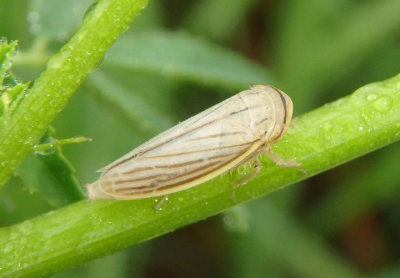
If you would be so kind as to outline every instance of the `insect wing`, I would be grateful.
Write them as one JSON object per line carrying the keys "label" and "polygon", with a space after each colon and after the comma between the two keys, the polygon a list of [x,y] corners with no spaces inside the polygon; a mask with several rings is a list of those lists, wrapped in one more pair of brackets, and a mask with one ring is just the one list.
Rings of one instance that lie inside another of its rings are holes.
{"label": "insect wing", "polygon": [[195,116],[160,134],[104,168],[98,183],[99,188],[110,198],[125,199],[134,199],[162,195],[178,191],[214,177],[238,165],[250,155],[255,152],[265,136],[274,129],[275,117],[274,108],[271,102],[270,92],[259,86],[258,90],[250,90],[244,91],[214,106]]}

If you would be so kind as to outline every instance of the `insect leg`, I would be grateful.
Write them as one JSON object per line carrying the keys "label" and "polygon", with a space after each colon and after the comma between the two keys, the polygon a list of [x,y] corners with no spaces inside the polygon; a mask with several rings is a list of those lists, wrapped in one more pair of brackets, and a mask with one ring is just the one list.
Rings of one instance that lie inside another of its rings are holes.
{"label": "insect leg", "polygon": [[273,152],[269,145],[268,145],[264,148],[264,152],[275,164],[279,166],[290,167],[298,167],[299,170],[305,174],[307,174],[307,171],[301,167],[301,165],[294,160],[292,159],[287,160],[283,160],[279,155]]}
{"label": "insect leg", "polygon": [[240,186],[245,184],[259,173],[261,169],[261,165],[259,160],[258,157],[257,157],[250,161],[251,166],[255,169],[250,173],[248,174],[244,177],[235,182],[233,186],[232,187],[232,195],[231,197],[234,201],[235,199],[235,190]]}
{"label": "insect leg", "polygon": [[164,195],[157,203],[154,207],[153,205],[153,209],[157,211],[161,211],[161,206],[164,202],[168,200],[168,195]]}

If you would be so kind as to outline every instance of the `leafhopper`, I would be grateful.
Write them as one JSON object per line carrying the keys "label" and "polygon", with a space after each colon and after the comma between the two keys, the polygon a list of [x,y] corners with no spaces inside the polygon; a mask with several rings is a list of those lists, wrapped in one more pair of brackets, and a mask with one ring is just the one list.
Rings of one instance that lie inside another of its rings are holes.
{"label": "leafhopper", "polygon": [[[241,92],[171,128],[138,147],[100,170],[101,176],[97,181],[87,186],[88,195],[90,199],[118,199],[122,200],[146,198],[165,195],[187,189],[207,181],[221,174],[236,168],[249,161],[253,162],[255,169],[250,178],[258,173],[260,167],[257,157],[262,153],[267,153],[278,165],[299,166],[295,161],[288,163],[283,161],[271,151],[270,146],[282,137],[288,127],[291,120],[293,107],[291,99],[283,92],[271,86],[265,85],[256,85],[247,90]],[[245,183],[247,179],[240,182]]]}

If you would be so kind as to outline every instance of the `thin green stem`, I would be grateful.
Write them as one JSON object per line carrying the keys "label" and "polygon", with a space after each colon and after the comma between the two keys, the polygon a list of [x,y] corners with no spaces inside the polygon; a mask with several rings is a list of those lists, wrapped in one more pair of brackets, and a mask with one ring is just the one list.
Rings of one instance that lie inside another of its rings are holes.
{"label": "thin green stem", "polygon": [[[284,158],[295,158],[308,173],[304,174],[298,169],[277,166],[263,156],[261,160],[263,167],[259,175],[235,191],[235,200],[231,198],[232,186],[238,177],[225,174],[194,188],[171,195],[168,201],[163,204],[161,212],[153,210],[154,199],[146,199],[131,201],[115,201],[101,200],[93,202],[81,201],[58,210],[18,224],[0,229],[0,259],[1,265],[0,273],[2,277],[15,276],[21,277],[47,275],[82,263],[89,260],[171,231],[216,214],[228,208],[266,194],[360,156],[400,139],[400,74],[392,79],[362,87],[353,94],[310,112],[294,120],[288,134],[274,146],[274,151]],[[238,175],[245,174],[251,169],[245,167]]]}
{"label": "thin green stem", "polygon": [[71,138],[63,139],[54,139],[47,143],[44,143],[33,146],[32,150],[37,153],[45,152],[47,151],[63,145],[70,144],[86,142],[91,141],[91,138],[83,137],[84,136],[80,136]]}
{"label": "thin green stem", "polygon": [[105,53],[123,31],[127,29],[131,21],[147,4],[148,0],[102,0],[97,2],[96,6],[86,14],[84,21],[81,27],[64,47],[48,61],[47,68],[34,83],[32,87],[20,103],[15,111],[7,117],[3,117],[0,132],[0,185],[4,184],[30,151],[33,145],[37,144],[54,118],[64,107],[71,96],[87,75],[100,64]]}

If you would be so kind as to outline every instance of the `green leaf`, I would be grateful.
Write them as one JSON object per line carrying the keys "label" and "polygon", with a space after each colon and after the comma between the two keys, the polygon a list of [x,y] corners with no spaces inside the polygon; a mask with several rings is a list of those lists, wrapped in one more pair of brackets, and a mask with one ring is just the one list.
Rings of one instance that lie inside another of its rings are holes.
{"label": "green leaf", "polygon": [[[372,161],[363,164],[359,172],[350,179],[343,183],[332,191],[319,201],[317,205],[313,206],[307,214],[307,219],[314,228],[327,236],[331,236],[345,227],[364,214],[372,210],[377,206],[382,205],[390,201],[397,201],[400,194],[400,189],[398,182],[400,179],[400,171],[398,171],[398,162],[400,155],[400,144],[396,144],[375,156]],[[321,219],[326,219],[329,217],[330,221],[321,221]]]}
{"label": "green leaf", "polygon": [[71,143],[76,143],[88,140],[85,138],[76,138],[61,140],[55,140],[48,136],[53,132],[50,130],[42,140],[42,144],[35,146],[35,152],[28,156],[19,168],[17,174],[21,179],[26,187],[33,193],[37,193],[43,197],[52,207],[60,207],[75,202],[84,198],[84,195],[78,182],[75,176],[75,170],[63,154],[61,149],[61,145]]}
{"label": "green leaf", "polygon": [[[23,99],[24,95],[28,88],[28,84],[24,84],[20,83],[10,88],[4,90],[1,95],[2,106],[3,108],[2,113],[0,113],[0,121],[0,125],[4,123],[6,118],[10,116],[17,108],[19,103]],[[2,119],[1,118],[1,116],[4,116],[4,120]]]}
{"label": "green leaf", "polygon": [[287,92],[292,92],[299,96],[296,100],[298,111],[304,111],[313,106],[320,97],[320,90],[339,82],[345,77],[351,78],[351,74],[370,59],[371,55],[374,51],[379,53],[384,42],[390,41],[398,32],[400,25],[400,18],[397,13],[400,8],[400,1],[396,0],[343,2],[311,0],[307,5],[294,1],[289,3],[283,18],[280,19],[283,25],[276,38],[277,44],[276,49],[277,63],[280,81],[286,86]]}
{"label": "green leaf", "polygon": [[[243,28],[250,9],[254,8],[255,0],[221,0],[217,1],[213,0],[204,0],[202,1],[195,2],[194,7],[189,12],[185,24],[190,32],[210,38],[216,41],[226,40],[232,38],[239,28]],[[207,20],[205,20],[204,15],[207,15]],[[229,8],[225,7],[229,6]]]}
{"label": "green leaf", "polygon": [[28,18],[30,25],[30,31],[37,36],[43,36],[55,40],[59,40],[63,41],[67,39],[81,24],[87,9],[93,1],[91,0],[70,0],[66,1],[62,0],[54,0],[50,1],[40,0],[30,0],[31,3]]}
{"label": "green leaf", "polygon": [[12,63],[16,56],[18,43],[15,41],[9,43],[6,41],[0,39],[0,131],[5,128],[5,126],[7,119],[13,112],[16,108],[23,97],[23,93],[28,89],[28,84],[19,83],[14,77],[11,71]]}
{"label": "green leaf", "polygon": [[17,174],[23,181],[25,186],[32,192],[38,193],[40,195],[54,208],[60,207],[77,201],[83,199],[84,195],[75,176],[75,171],[72,166],[61,152],[61,148],[57,147],[54,153],[46,155],[39,155],[33,154],[29,155],[18,169]]}
{"label": "green leaf", "polygon": [[153,134],[158,133],[172,126],[172,120],[167,116],[153,107],[151,103],[147,103],[145,99],[135,92],[123,87],[118,83],[114,81],[104,72],[98,71],[90,76],[89,81],[91,84],[97,88],[102,98],[116,107],[118,111],[122,111],[131,122],[132,120],[132,124],[146,131],[149,131]]}
{"label": "green leaf", "polygon": [[124,36],[111,48],[104,62],[105,65],[110,65],[153,72],[180,80],[184,80],[211,85],[217,85],[235,89],[242,89],[252,84],[262,84],[271,82],[271,78],[269,74],[261,65],[251,62],[247,59],[237,54],[222,47],[183,33],[177,32],[153,32],[151,33],[142,33],[131,36]]}
{"label": "green leaf", "polygon": [[4,84],[4,80],[9,74],[10,69],[12,65],[12,59],[15,57],[17,49],[17,45],[18,45],[17,41],[13,41],[9,43],[5,40],[4,39],[0,39],[0,93],[3,89]]}
{"label": "green leaf", "polygon": [[31,193],[27,190],[20,179],[16,177],[12,177],[5,187],[1,188],[0,201],[0,226],[4,227],[13,224],[21,222],[25,220],[36,216],[40,214],[45,213],[52,209],[46,201],[41,197]]}
{"label": "green leaf", "polygon": [[229,247],[234,260],[229,270],[232,274],[232,277],[263,277],[265,274],[265,264],[275,269],[281,267],[286,275],[281,275],[280,277],[288,276],[299,277],[321,277],[321,273],[324,273],[323,277],[361,277],[357,270],[348,265],[340,255],[332,251],[329,246],[320,235],[315,234],[304,227],[292,215],[282,212],[279,207],[268,199],[259,199],[247,205],[248,213],[250,215],[247,232],[235,233],[229,236]]}

